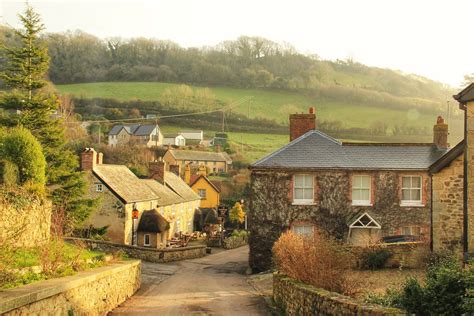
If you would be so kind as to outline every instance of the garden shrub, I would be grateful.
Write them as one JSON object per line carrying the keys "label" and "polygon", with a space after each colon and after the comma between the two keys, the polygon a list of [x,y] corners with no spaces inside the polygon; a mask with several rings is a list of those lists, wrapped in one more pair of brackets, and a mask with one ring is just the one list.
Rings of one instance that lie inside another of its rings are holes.
{"label": "garden shrub", "polygon": [[383,248],[373,247],[368,247],[362,251],[360,258],[361,260],[361,268],[364,269],[376,270],[381,269],[384,267],[387,261],[393,254],[388,250]]}
{"label": "garden shrub", "polygon": [[40,144],[37,139],[33,136],[29,130],[20,127],[9,130],[8,133],[2,133],[0,140],[0,158],[18,166],[19,184],[29,187],[36,191],[43,191],[46,181],[45,171],[46,169],[46,161]]}
{"label": "garden shrub", "polygon": [[313,236],[306,236],[298,235],[289,231],[281,235],[273,248],[274,260],[278,270],[283,274],[314,286],[320,288],[349,295],[354,294],[356,280],[349,278],[349,274],[354,257],[346,248],[336,241],[328,237],[321,232],[315,231]]}

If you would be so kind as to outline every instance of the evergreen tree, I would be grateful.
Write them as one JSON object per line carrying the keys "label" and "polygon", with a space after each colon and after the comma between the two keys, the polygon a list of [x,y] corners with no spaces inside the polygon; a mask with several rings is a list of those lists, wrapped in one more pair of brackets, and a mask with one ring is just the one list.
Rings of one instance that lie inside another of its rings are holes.
{"label": "evergreen tree", "polygon": [[20,110],[16,115],[2,116],[1,123],[8,126],[22,126],[30,130],[42,145],[47,163],[47,179],[56,214],[65,219],[66,229],[70,229],[76,224],[86,219],[94,204],[94,200],[82,199],[86,186],[81,173],[77,171],[78,163],[76,155],[68,148],[64,135],[64,126],[62,120],[54,115],[58,108],[59,102],[56,94],[40,89],[47,85],[46,76],[49,64],[48,52],[39,35],[44,28],[39,15],[28,5],[25,12],[20,18],[23,26],[23,30],[16,30],[16,35],[21,39],[19,47],[9,47],[3,46],[7,60],[7,65],[1,76],[5,84],[11,90],[1,96],[0,101],[0,107]]}

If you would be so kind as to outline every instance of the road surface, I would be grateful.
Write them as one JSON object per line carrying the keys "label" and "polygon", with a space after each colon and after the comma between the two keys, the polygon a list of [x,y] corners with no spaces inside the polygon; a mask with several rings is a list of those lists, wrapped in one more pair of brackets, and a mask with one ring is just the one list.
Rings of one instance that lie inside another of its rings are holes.
{"label": "road surface", "polygon": [[270,315],[263,298],[248,284],[246,275],[248,252],[248,247],[241,247],[233,250],[220,251],[202,258],[190,260],[169,264],[159,264],[143,263],[142,270],[142,287],[135,295],[113,311],[110,315],[259,315]]}

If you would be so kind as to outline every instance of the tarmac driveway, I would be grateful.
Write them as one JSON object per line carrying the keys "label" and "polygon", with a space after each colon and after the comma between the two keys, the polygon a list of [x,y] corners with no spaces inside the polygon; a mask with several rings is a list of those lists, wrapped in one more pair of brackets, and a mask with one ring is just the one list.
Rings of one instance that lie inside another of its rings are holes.
{"label": "tarmac driveway", "polygon": [[143,263],[142,270],[142,287],[135,295],[113,311],[110,315],[270,315],[264,300],[247,281],[245,273],[247,269],[248,247],[242,247],[232,250],[220,251],[202,258],[190,260],[169,264],[161,264]]}

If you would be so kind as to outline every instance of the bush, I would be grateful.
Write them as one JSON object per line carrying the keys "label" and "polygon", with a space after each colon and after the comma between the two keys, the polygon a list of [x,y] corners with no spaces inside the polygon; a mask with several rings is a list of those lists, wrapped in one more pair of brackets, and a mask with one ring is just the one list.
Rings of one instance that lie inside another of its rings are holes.
{"label": "bush", "polygon": [[348,277],[353,259],[352,254],[344,247],[334,240],[327,237],[319,231],[315,231],[314,235],[310,237],[301,236],[288,231],[282,235],[273,247],[274,259],[278,270],[283,274],[314,286],[320,288],[349,295],[354,294],[355,285],[354,287],[355,280]]}
{"label": "bush", "polygon": [[386,249],[380,248],[367,247],[362,253],[360,258],[361,260],[361,268],[364,269],[376,270],[381,269],[384,267],[387,261],[392,255],[390,251]]}

